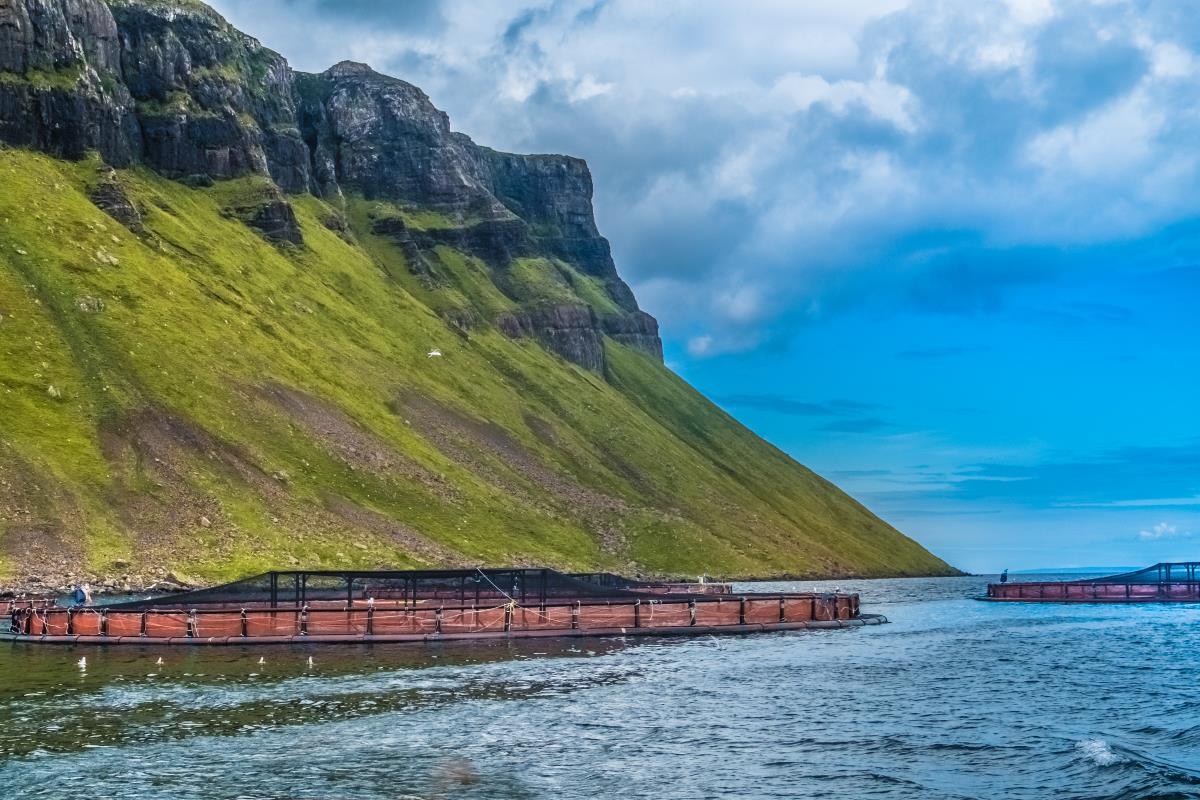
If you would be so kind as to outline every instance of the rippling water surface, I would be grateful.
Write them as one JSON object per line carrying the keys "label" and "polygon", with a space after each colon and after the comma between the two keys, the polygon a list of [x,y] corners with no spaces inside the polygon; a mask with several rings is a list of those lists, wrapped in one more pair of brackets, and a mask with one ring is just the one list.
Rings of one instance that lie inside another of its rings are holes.
{"label": "rippling water surface", "polygon": [[[1200,797],[1200,607],[985,604],[973,601],[985,578],[843,582],[841,588],[862,592],[865,611],[887,614],[893,624],[876,628],[699,639],[538,641],[482,645],[214,649],[62,648],[0,644],[0,797],[7,798],[521,798],[1153,798]],[[833,584],[764,584],[768,588],[833,588]]]}

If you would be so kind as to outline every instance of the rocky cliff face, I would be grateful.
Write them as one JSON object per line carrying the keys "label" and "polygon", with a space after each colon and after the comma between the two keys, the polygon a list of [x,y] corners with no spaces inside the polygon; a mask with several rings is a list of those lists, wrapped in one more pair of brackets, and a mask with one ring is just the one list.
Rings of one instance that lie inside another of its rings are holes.
{"label": "rocky cliff face", "polygon": [[[392,219],[390,234],[406,253],[410,269],[421,275],[438,247],[452,246],[485,263],[502,291],[512,284],[506,275],[517,259],[546,257],[599,282],[602,298],[513,297],[520,308],[482,317],[510,335],[531,337],[573,362],[603,372],[605,335],[662,358],[656,321],[641,310],[615,268],[607,241],[599,234],[592,215],[592,179],[584,161],[563,156],[506,154],[485,148],[450,130],[449,120],[419,88],[348,61],[318,75],[293,72],[283,58],[232,27],[206,5],[189,0],[0,0],[0,140],[75,159],[93,150],[114,168],[142,164],[168,177],[198,185],[245,176],[267,177],[285,194],[311,193],[333,203],[353,195],[438,214],[438,224],[421,228]],[[231,208],[231,212],[276,242],[303,245],[285,196],[261,196],[255,205]],[[112,189],[102,198],[112,204]]]}

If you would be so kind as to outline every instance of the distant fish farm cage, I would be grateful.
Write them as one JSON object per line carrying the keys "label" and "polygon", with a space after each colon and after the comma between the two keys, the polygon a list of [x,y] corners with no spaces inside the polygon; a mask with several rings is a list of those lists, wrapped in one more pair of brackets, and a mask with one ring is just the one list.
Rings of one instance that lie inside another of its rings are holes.
{"label": "distant fish farm cage", "polygon": [[215,587],[137,601],[69,608],[40,602],[16,602],[9,609],[8,640],[46,643],[212,645],[314,642],[408,642],[510,638],[740,633],[813,628],[850,627],[887,622],[882,616],[860,614],[858,595],[838,593],[734,593],[728,584],[642,582],[607,573],[568,574],[548,569],[477,569],[410,571],[303,571],[271,572]]}
{"label": "distant fish farm cage", "polygon": [[1140,570],[1104,577],[1069,581],[1013,582],[988,584],[986,596],[978,599],[1001,602],[1090,603],[1155,603],[1200,602],[1200,562],[1168,563],[1164,562]]}

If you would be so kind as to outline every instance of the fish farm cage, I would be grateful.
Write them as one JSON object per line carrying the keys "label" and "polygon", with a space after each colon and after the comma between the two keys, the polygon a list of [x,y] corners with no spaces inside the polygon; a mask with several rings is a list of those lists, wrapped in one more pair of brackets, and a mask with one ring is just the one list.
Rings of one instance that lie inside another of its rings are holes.
{"label": "fish farm cage", "polygon": [[214,644],[316,642],[412,642],[437,640],[583,636],[743,633],[771,630],[848,627],[886,622],[882,616],[861,614],[858,595],[838,593],[734,593],[729,584],[644,582],[608,573],[569,574],[550,569],[520,568],[404,571],[296,571],[270,572],[215,587],[144,599],[82,607],[62,607],[37,601],[14,601],[8,611],[7,639],[48,643],[155,644]]}
{"label": "fish farm cage", "polygon": [[1016,581],[988,584],[986,596],[978,599],[1001,602],[1110,603],[1149,603],[1200,602],[1200,562],[1163,562],[1139,570],[1102,577],[1065,581]]}

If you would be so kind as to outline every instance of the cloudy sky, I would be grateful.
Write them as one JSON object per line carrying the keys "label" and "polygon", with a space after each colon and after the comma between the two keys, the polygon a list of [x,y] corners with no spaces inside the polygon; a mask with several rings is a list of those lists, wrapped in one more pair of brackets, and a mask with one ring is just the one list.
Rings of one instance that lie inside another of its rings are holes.
{"label": "cloudy sky", "polygon": [[960,567],[977,571],[1086,564],[1121,565],[1200,556],[1200,302],[1200,35],[1190,2],[1096,0],[746,0],[511,0],[215,0],[229,20],[287,56],[296,68],[317,71],[348,57],[422,86],[458,129],[497,149],[582,155],[593,167],[598,221],[643,305],[662,321],[670,366],[766,437],[835,480],[893,523]]}

